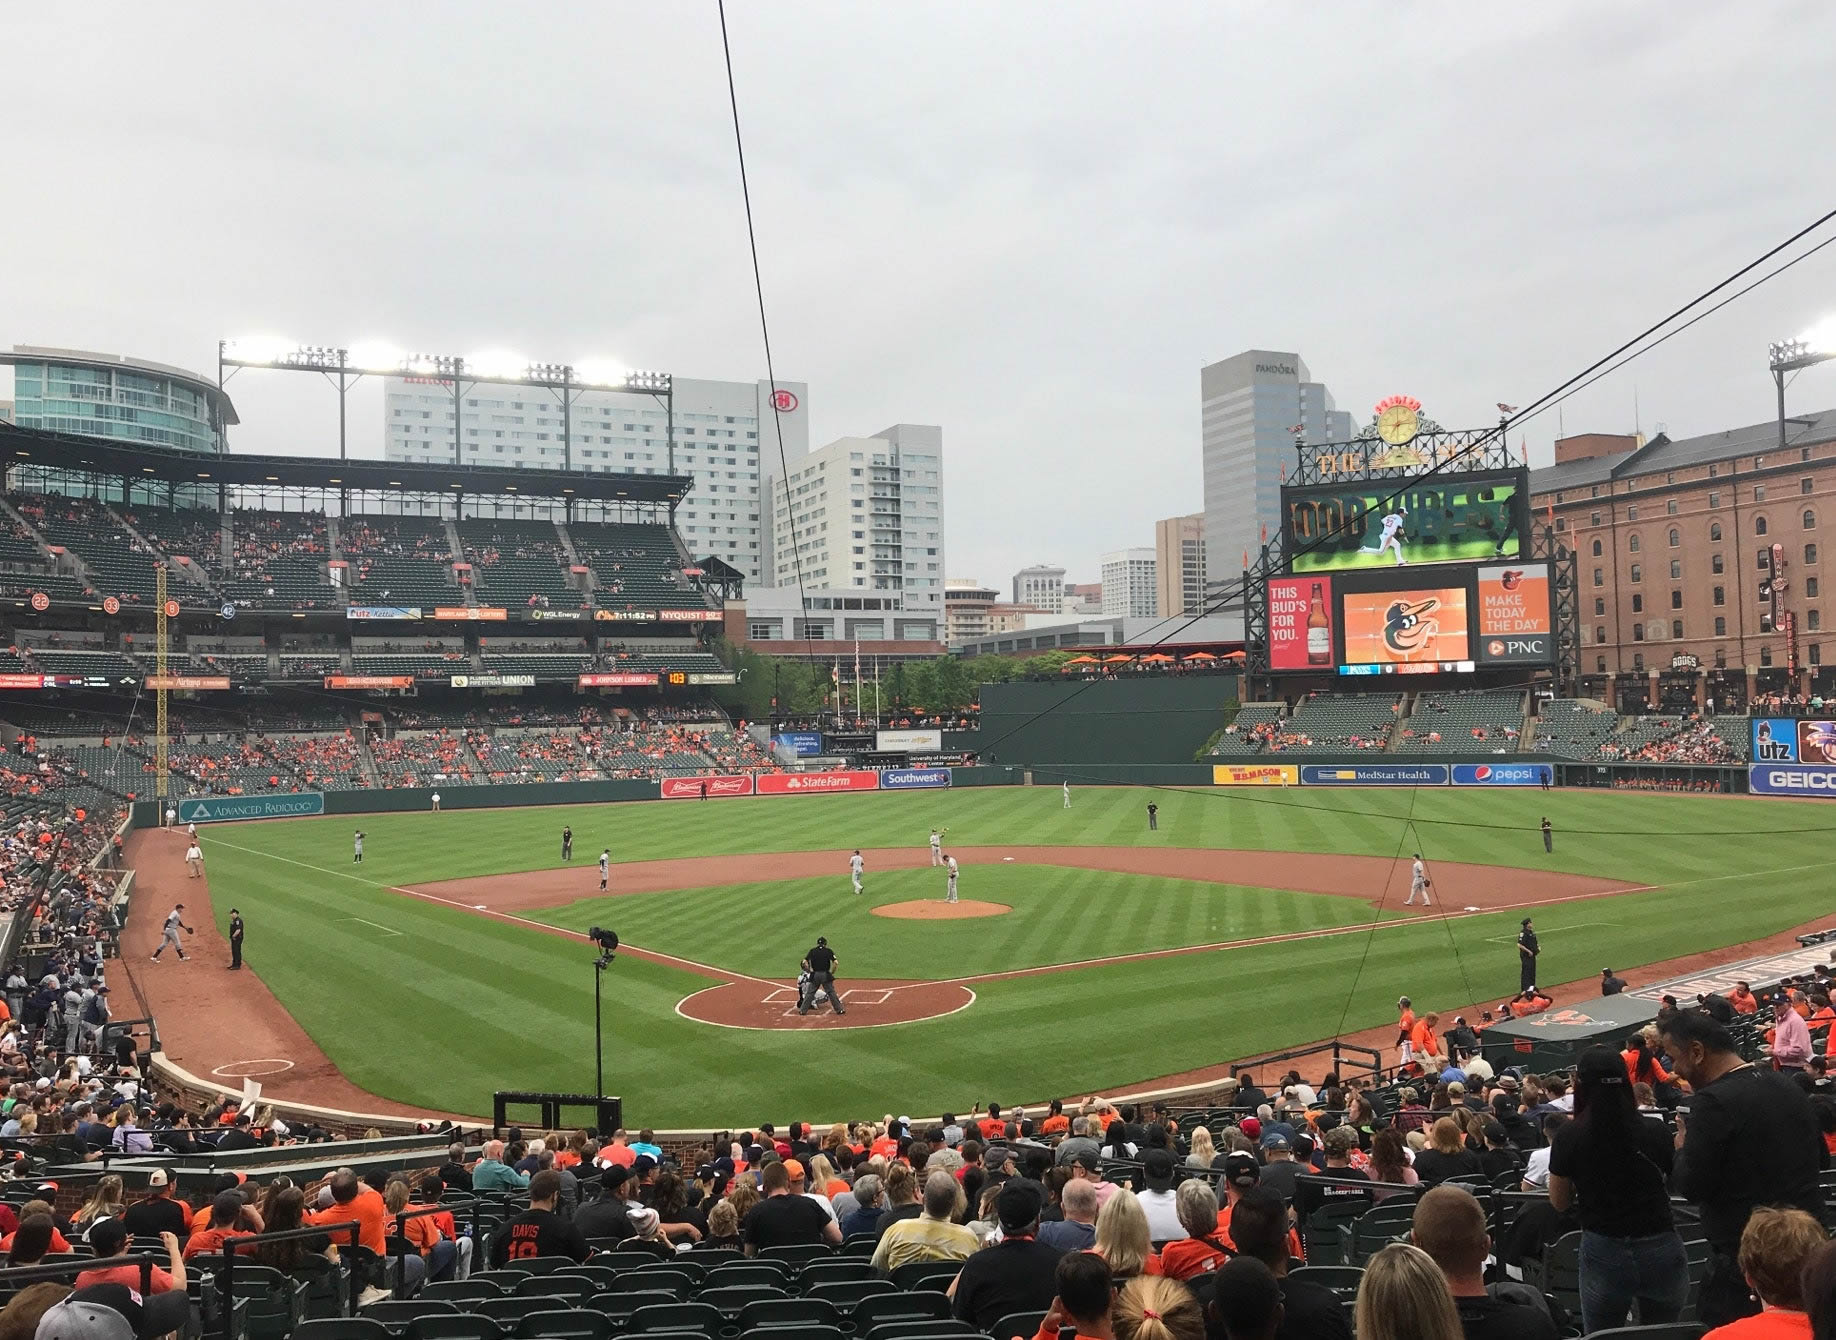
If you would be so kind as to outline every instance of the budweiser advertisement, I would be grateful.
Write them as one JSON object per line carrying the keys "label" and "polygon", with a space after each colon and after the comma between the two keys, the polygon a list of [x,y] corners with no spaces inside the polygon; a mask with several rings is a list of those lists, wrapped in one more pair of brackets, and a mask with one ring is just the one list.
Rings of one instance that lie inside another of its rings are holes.
{"label": "budweiser advertisement", "polygon": [[655,686],[659,677],[653,673],[621,672],[580,674],[577,681],[577,688],[644,686]]}
{"label": "budweiser advertisement", "polygon": [[1333,666],[1332,577],[1323,576],[1272,579],[1267,583],[1269,669],[1276,671],[1318,671]]}
{"label": "budweiser advertisement", "polygon": [[705,793],[709,798],[720,797],[745,796],[753,794],[753,779],[751,775],[736,776],[680,777],[661,779],[661,799],[699,799]]}
{"label": "budweiser advertisement", "polygon": [[226,676],[151,675],[144,679],[144,688],[151,691],[165,690],[174,691],[227,690],[231,687],[230,679]]}
{"label": "budweiser advertisement", "polygon": [[871,771],[839,771],[835,772],[761,774],[756,779],[756,793],[762,795],[824,793],[877,790],[879,786],[879,773]]}
{"label": "budweiser advertisement", "polygon": [[324,678],[323,687],[330,689],[403,689],[413,687],[415,681],[411,675],[329,675]]}

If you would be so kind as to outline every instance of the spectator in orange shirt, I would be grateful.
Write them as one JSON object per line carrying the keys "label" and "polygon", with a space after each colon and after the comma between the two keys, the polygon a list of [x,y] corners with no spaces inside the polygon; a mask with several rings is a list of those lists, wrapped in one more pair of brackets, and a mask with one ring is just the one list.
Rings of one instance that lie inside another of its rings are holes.
{"label": "spectator in orange shirt", "polygon": [[603,1168],[613,1166],[631,1167],[635,1162],[637,1155],[628,1145],[628,1132],[621,1128],[615,1132],[610,1142],[599,1150],[595,1159],[596,1166]]}
{"label": "spectator in orange shirt", "polygon": [[985,1142],[999,1138],[1005,1133],[1006,1121],[1002,1118],[1000,1104],[991,1102],[988,1106],[988,1115],[977,1122]]}
{"label": "spectator in orange shirt", "polygon": [[[259,1214],[245,1203],[239,1190],[226,1190],[215,1196],[208,1218],[203,1225],[195,1227],[182,1253],[186,1259],[218,1250],[226,1239],[260,1232],[263,1226]],[[238,1247],[238,1254],[252,1253],[254,1247],[252,1243]]]}
{"label": "spectator in orange shirt", "polygon": [[403,1235],[420,1250],[428,1279],[432,1281],[469,1277],[470,1241],[459,1242],[445,1233],[439,1222],[443,1216],[450,1222],[450,1215],[423,1213],[433,1207],[412,1204],[409,1185],[403,1178],[390,1179],[383,1195],[385,1208],[391,1216],[406,1215],[400,1221]]}
{"label": "spectator in orange shirt", "polygon": [[1411,1050],[1416,1061],[1426,1067],[1434,1057],[1437,1070],[1441,1054],[1440,1041],[1436,1030],[1439,1020],[1438,1012],[1430,1011],[1420,1017],[1412,1027],[1410,1033]]}
{"label": "spectator in orange shirt", "polygon": [[1042,1136],[1062,1135],[1069,1131],[1070,1121],[1063,1113],[1061,1100],[1053,1099],[1050,1104],[1048,1114],[1041,1123],[1039,1130]]}
{"label": "spectator in orange shirt", "polygon": [[1728,998],[1737,1014],[1750,1015],[1757,1013],[1758,1003],[1747,982],[1739,980]]}
{"label": "spectator in orange shirt", "polygon": [[1674,1077],[1664,1070],[1643,1034],[1639,1033],[1628,1039],[1627,1047],[1621,1054],[1627,1068],[1628,1082],[1635,1084],[1642,1083],[1652,1085],[1655,1090],[1656,1085],[1674,1083]]}
{"label": "spectator in orange shirt", "polygon": [[1413,1031],[1417,1021],[1409,996],[1399,997],[1397,1005],[1399,1012],[1397,1046],[1399,1057],[1399,1066],[1406,1066],[1412,1061]]}

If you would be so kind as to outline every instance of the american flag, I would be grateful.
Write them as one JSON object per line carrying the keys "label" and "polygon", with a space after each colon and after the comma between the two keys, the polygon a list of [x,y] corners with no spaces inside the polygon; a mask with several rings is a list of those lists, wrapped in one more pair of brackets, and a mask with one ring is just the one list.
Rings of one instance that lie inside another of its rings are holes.
{"label": "american flag", "polygon": [[1501,414],[1509,415],[1517,412],[1517,407],[1505,404],[1501,402],[1497,402],[1496,407]]}

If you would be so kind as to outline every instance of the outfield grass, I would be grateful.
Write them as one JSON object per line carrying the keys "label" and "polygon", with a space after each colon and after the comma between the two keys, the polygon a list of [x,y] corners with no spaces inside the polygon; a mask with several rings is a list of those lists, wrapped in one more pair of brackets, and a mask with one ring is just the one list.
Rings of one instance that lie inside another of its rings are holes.
{"label": "outfield grass", "polygon": [[[1158,791],[1080,788],[1067,812],[1056,789],[968,788],[951,792],[404,814],[207,827],[203,832],[219,923],[234,902],[249,921],[248,961],[353,1082],[392,1099],[444,1110],[482,1111],[494,1087],[588,1090],[592,1078],[592,966],[583,946],[528,928],[389,891],[389,886],[553,867],[564,822],[588,861],[605,844],[622,860],[781,850],[835,851],[907,844],[922,848],[931,824],[948,825],[951,845],[1117,845],[1326,851],[1543,867],[1661,886],[1654,891],[1553,906],[1538,914],[1544,979],[1554,982],[1736,943],[1803,923],[1829,906],[1820,878],[1836,811],[1776,801],[1575,791]],[[1105,1088],[1385,1022],[1397,994],[1446,1004],[1506,993],[1516,985],[1515,912],[1360,931],[1370,915],[1353,900],[1097,872],[999,866],[965,866],[963,896],[1012,903],[1014,915],[946,924],[871,918],[860,904],[936,895],[929,870],[870,875],[870,899],[852,899],[843,876],[587,901],[548,914],[558,924],[584,926],[604,910],[629,941],[745,973],[784,976],[819,928],[842,948],[846,975],[943,978],[1126,951],[1313,929],[1340,931],[1296,941],[979,984],[977,1005],[957,1015],[917,1024],[819,1034],[732,1032],[681,1019],[674,1005],[707,979],[625,956],[607,976],[608,1086],[625,1095],[632,1120],[660,1126],[876,1115],[888,1109],[932,1111]],[[1534,828],[1546,812],[1557,829],[1557,853],[1545,858]],[[1146,833],[1142,809],[1150,795],[1161,805],[1160,832]],[[349,863],[353,827],[367,831],[365,865]]]}

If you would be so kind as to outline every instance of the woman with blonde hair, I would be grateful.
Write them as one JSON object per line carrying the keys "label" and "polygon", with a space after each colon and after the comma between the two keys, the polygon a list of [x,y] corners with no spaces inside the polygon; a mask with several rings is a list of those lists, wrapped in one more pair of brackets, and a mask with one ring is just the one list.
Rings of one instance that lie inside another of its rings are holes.
{"label": "woman with blonde hair", "polygon": [[1191,1138],[1190,1151],[1185,1161],[1190,1166],[1207,1170],[1211,1168],[1216,1157],[1216,1152],[1212,1136],[1208,1128],[1201,1124],[1195,1127]]}
{"label": "woman with blonde hair", "polygon": [[1163,1273],[1159,1257],[1152,1249],[1149,1225],[1139,1200],[1132,1194],[1118,1190],[1098,1212],[1095,1229],[1095,1245],[1090,1249],[1104,1258],[1117,1281],[1142,1275],[1158,1276]]}
{"label": "woman with blonde hair", "polygon": [[1422,1183],[1435,1184],[1457,1177],[1483,1176],[1483,1163],[1467,1147],[1459,1125],[1450,1117],[1442,1117],[1435,1121],[1428,1131],[1429,1148],[1422,1151],[1415,1160],[1414,1168]]}
{"label": "woman with blonde hair", "polygon": [[748,1212],[759,1203],[761,1197],[758,1189],[756,1176],[751,1172],[737,1174],[729,1185],[726,1201],[732,1205],[740,1222],[744,1221]]}
{"label": "woman with blonde hair", "polygon": [[1193,1290],[1181,1283],[1161,1277],[1138,1277],[1127,1282],[1117,1295],[1111,1318],[1116,1340],[1204,1340],[1206,1333],[1204,1313]]}
{"label": "woman with blonde hair", "polygon": [[1357,1293],[1354,1328],[1359,1340],[1463,1340],[1464,1331],[1444,1276],[1432,1258],[1411,1244],[1394,1243],[1379,1250],[1368,1262]]}
{"label": "woman with blonde hair", "polygon": [[831,1201],[849,1189],[849,1184],[837,1175],[828,1157],[818,1152],[810,1160],[807,1184],[809,1191],[825,1196]]}
{"label": "woman with blonde hair", "polygon": [[90,1198],[71,1220],[73,1227],[86,1234],[91,1226],[99,1220],[121,1215],[125,1210],[124,1183],[120,1175],[108,1174],[99,1180]]}
{"label": "woman with blonde hair", "polygon": [[722,1200],[714,1205],[708,1216],[708,1234],[697,1246],[705,1248],[737,1247],[741,1245],[739,1230],[739,1218],[732,1200]]}

